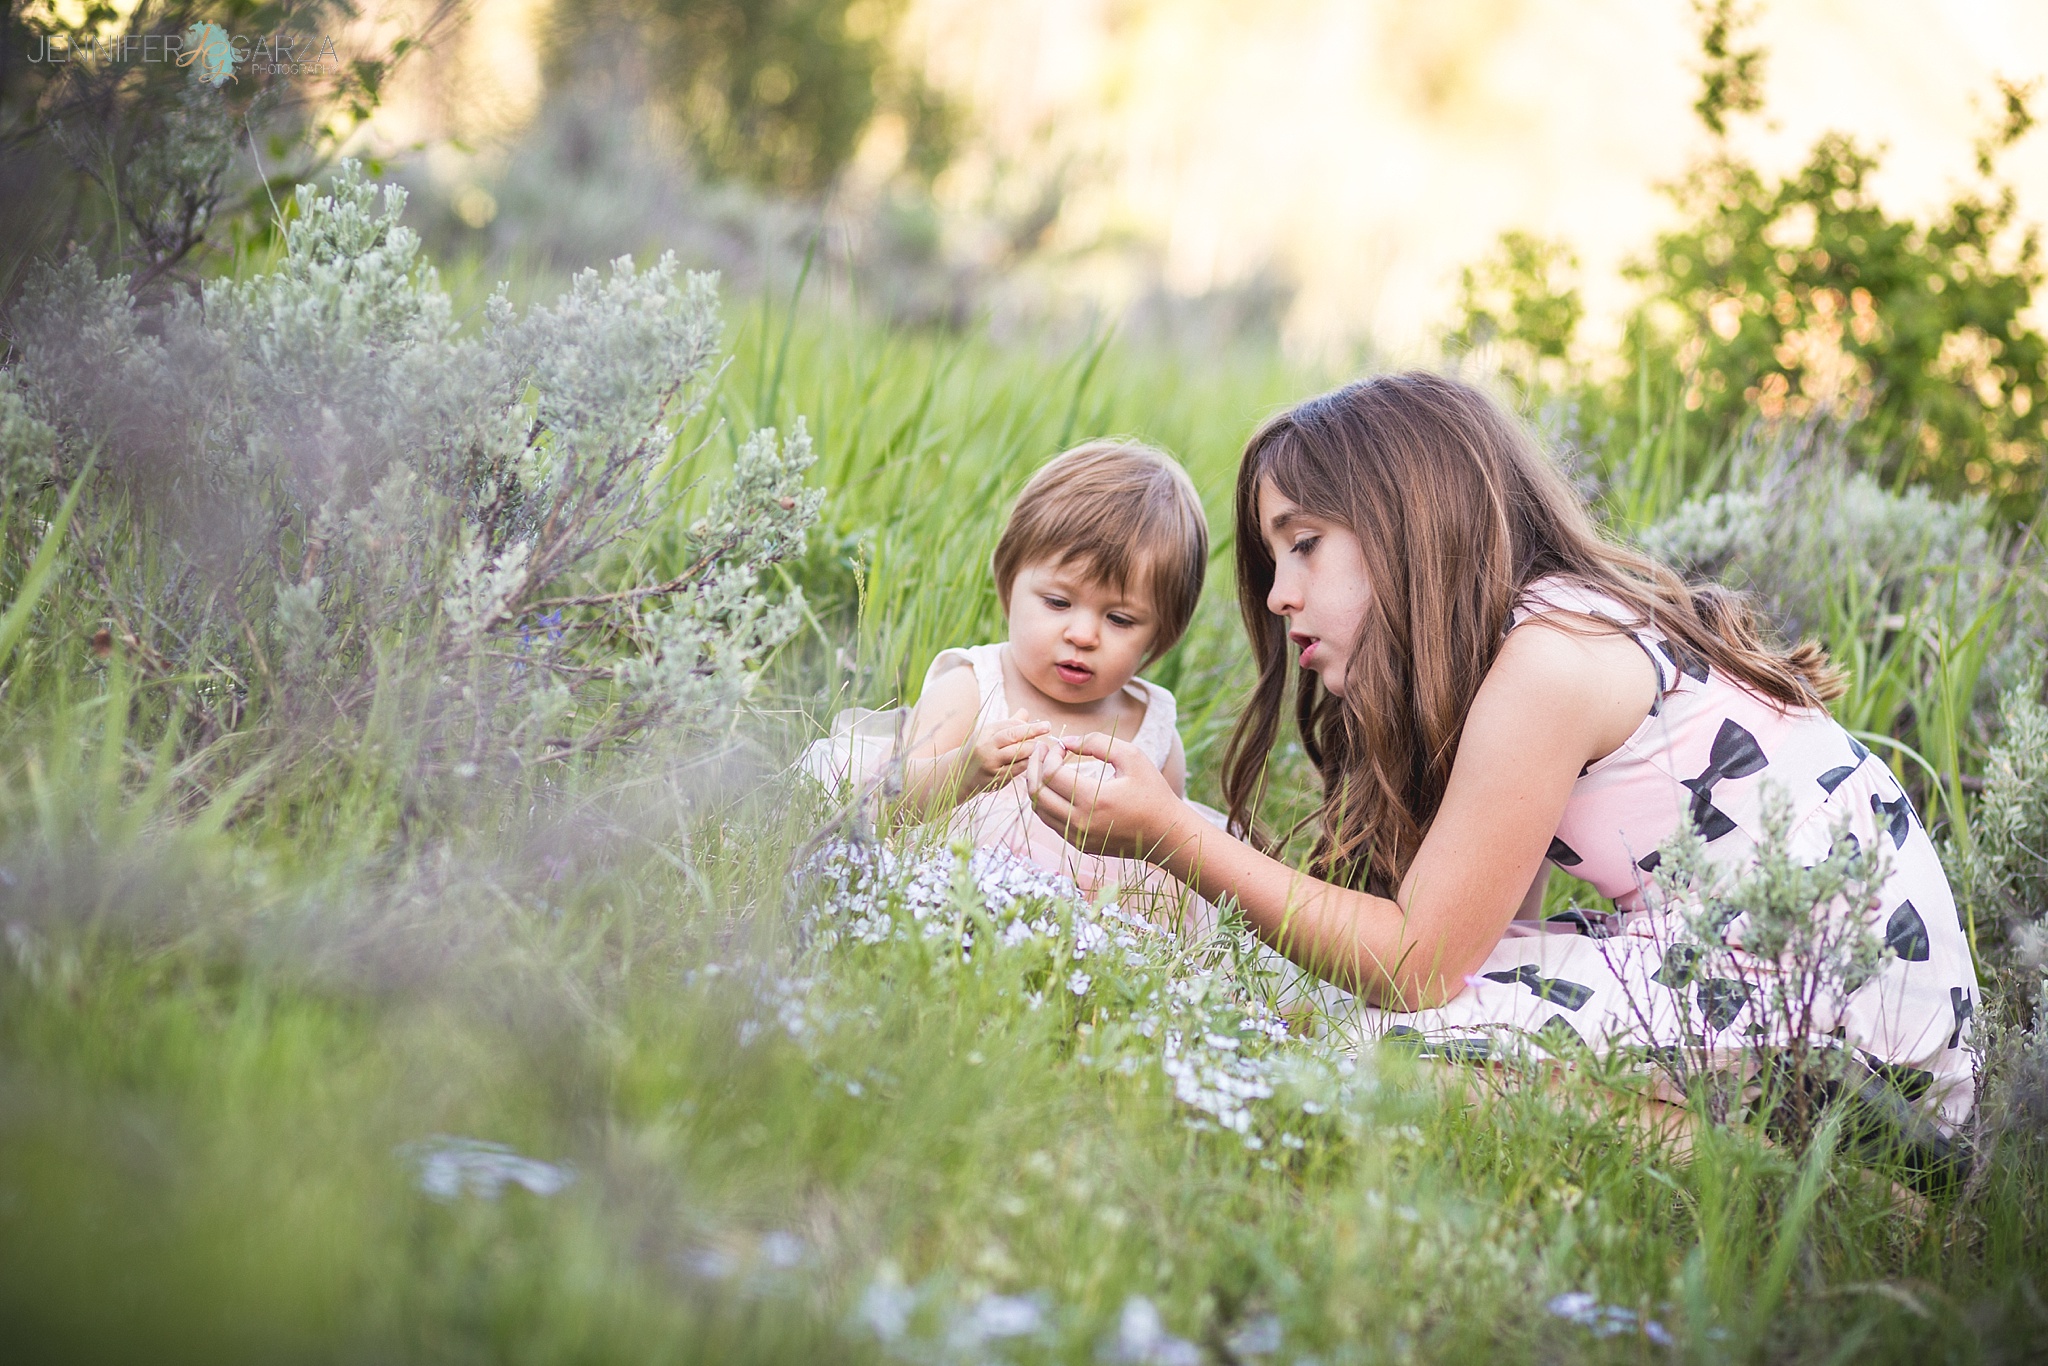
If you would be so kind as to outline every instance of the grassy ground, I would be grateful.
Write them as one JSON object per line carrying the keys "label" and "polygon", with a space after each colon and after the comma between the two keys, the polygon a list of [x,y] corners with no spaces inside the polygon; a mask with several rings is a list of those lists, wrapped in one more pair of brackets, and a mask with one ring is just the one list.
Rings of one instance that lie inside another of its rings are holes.
{"label": "grassy ground", "polygon": [[[1013,942],[964,875],[937,887],[925,918],[885,896],[891,931],[858,931],[790,872],[825,812],[781,767],[822,715],[908,696],[933,650],[997,636],[986,558],[1006,500],[1037,462],[1078,436],[1128,432],[1176,450],[1207,494],[1222,558],[1196,627],[1154,674],[1179,693],[1197,793],[1213,793],[1213,763],[1245,673],[1227,577],[1227,489],[1237,447],[1258,417],[1324,381],[1263,354],[1198,360],[1099,346],[1041,351],[809,316],[791,328],[780,306],[742,315],[712,414],[730,432],[807,417],[832,499],[799,579],[815,619],[771,670],[760,717],[721,747],[642,751],[485,790],[422,797],[374,756],[175,798],[170,754],[128,721],[135,682],[76,637],[49,636],[14,657],[0,713],[0,1317],[18,1359],[1425,1361],[1430,1360],[2024,1360],[2048,1334],[2040,1156],[2008,1144],[1966,1189],[1910,1198],[1822,1143],[1798,1153],[1743,1130],[1701,1131],[1689,1153],[1639,1129],[1614,1091],[1589,1075],[1534,1086],[1274,1035],[1239,999],[1275,988],[1226,943],[1187,947],[1047,902],[1040,929]],[[539,1186],[434,1195],[438,1135],[494,1141],[547,1167],[498,1166]],[[1631,517],[1657,516],[1711,464],[1638,451],[1615,485]],[[699,466],[714,468],[727,436],[709,426]]]}

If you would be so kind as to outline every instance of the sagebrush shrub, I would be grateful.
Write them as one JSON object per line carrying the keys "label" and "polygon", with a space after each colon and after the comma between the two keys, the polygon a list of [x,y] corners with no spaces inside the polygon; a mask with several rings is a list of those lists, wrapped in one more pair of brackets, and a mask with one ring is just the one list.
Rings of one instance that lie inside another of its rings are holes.
{"label": "sagebrush shrub", "polygon": [[1966,579],[1974,602],[2003,571],[2000,547],[1986,526],[1982,500],[1940,501],[1919,485],[1893,492],[1850,463],[1836,428],[1813,426],[1781,434],[1768,448],[1751,453],[1751,471],[1726,490],[1689,500],[1638,536],[1650,554],[1690,575],[1728,581],[1755,592],[1789,639],[1798,639],[1820,630],[1829,621],[1829,597],[1850,596],[1882,611],[1902,614],[1952,575]]}
{"label": "sagebrush shrub", "polygon": [[[1881,841],[1864,844],[1837,828],[1823,857],[1809,857],[1794,847],[1790,801],[1774,788],[1765,795],[1754,862],[1738,866],[1718,864],[1696,832],[1684,831],[1662,849],[1656,884],[1678,928],[1658,973],[1666,986],[1695,988],[1670,994],[1685,1045],[1658,1049],[1653,1058],[1683,1090],[1709,1084],[1709,1112],[1725,1118],[1743,1088],[1760,1083],[1767,1112],[1801,1138],[1811,1129],[1816,1099],[1831,1094],[1846,1077],[1847,1057],[1826,1042],[1848,997],[1874,978],[1890,952],[1870,920],[1888,871]],[[1646,1028],[1656,1011],[1652,1001],[1630,1001]]]}
{"label": "sagebrush shrub", "polygon": [[281,260],[250,278],[210,283],[200,297],[145,311],[80,255],[38,274],[17,316],[16,360],[0,374],[0,444],[12,507],[39,485],[89,482],[90,502],[73,535],[74,588],[101,607],[106,648],[181,693],[203,741],[241,728],[249,714],[308,733],[355,735],[388,696],[418,728],[411,738],[424,771],[523,762],[587,749],[661,721],[704,722],[740,699],[763,659],[801,619],[798,593],[770,594],[761,571],[800,550],[823,496],[802,486],[811,448],[801,425],[785,440],[766,430],[741,443],[733,476],[683,534],[683,571],[647,582],[613,548],[680,510],[673,492],[683,421],[700,407],[721,335],[713,279],[679,273],[669,256],[644,272],[622,257],[605,276],[586,269],[554,305],[516,311],[501,288],[465,328],[401,218],[405,196],[345,162],[329,193],[301,186]]}
{"label": "sagebrush shrub", "polygon": [[2002,735],[1990,751],[1983,777],[1983,790],[1970,825],[1970,840],[1964,848],[1950,851],[1950,866],[1956,870],[1963,900],[1980,935],[2010,940],[2022,966],[2048,973],[2048,711],[2038,699],[2038,683],[2008,690],[2001,704]]}

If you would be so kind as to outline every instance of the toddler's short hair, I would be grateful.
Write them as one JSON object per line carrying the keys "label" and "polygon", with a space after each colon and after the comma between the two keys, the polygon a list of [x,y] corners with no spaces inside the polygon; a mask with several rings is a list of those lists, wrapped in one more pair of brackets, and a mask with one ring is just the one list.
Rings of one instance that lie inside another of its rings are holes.
{"label": "toddler's short hair", "polygon": [[1158,618],[1158,632],[1145,663],[1154,662],[1179,640],[1192,618],[1204,582],[1209,544],[1205,512],[1191,480],[1174,458],[1153,447],[1132,441],[1096,440],[1061,453],[1036,472],[1019,495],[994,552],[992,568],[1005,614],[1017,572],[1026,565],[1050,559],[1061,566],[1078,562],[1092,578],[1125,592],[1141,574]]}

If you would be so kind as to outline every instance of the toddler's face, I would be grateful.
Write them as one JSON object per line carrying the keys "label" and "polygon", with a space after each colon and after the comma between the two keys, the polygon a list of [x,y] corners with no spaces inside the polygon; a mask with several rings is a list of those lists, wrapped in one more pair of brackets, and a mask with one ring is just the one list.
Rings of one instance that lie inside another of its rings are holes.
{"label": "toddler's face", "polygon": [[1021,567],[1014,579],[1008,608],[1009,636],[1013,660],[1027,682],[1054,701],[1076,706],[1096,702],[1114,694],[1136,675],[1157,634],[1157,616],[1146,592],[1135,586],[1120,591],[1092,579],[1080,565],[1044,561]]}

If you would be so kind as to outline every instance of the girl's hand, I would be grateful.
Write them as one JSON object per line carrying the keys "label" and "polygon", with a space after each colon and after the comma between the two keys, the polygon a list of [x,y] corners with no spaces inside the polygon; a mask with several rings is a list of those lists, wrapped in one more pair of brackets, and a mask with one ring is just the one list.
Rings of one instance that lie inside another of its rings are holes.
{"label": "girl's hand", "polygon": [[1019,708],[1006,723],[983,729],[963,747],[963,789],[969,794],[1000,789],[1025,770],[1034,753],[1051,730],[1049,723],[1027,720],[1024,710]]}
{"label": "girl's hand", "polygon": [[1133,744],[1098,733],[1064,740],[1058,749],[1049,746],[1031,759],[1026,776],[1038,815],[1071,844],[1093,853],[1140,859],[1153,857],[1169,837],[1179,817],[1187,810],[1158,768]]}

